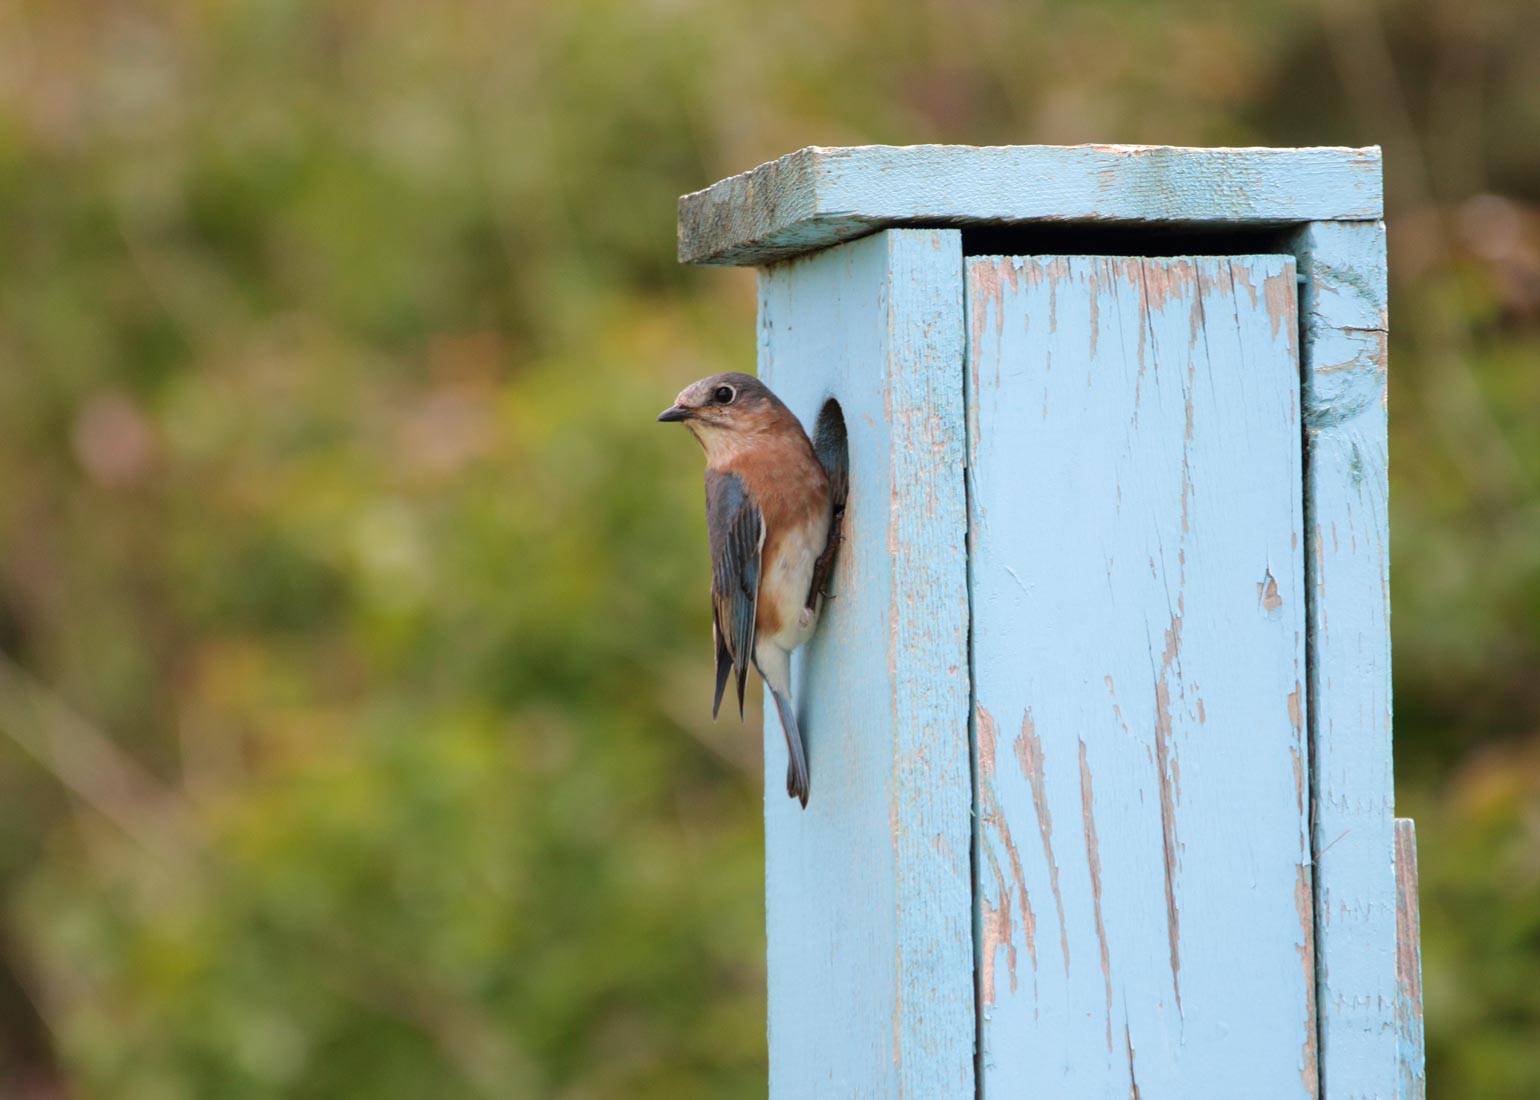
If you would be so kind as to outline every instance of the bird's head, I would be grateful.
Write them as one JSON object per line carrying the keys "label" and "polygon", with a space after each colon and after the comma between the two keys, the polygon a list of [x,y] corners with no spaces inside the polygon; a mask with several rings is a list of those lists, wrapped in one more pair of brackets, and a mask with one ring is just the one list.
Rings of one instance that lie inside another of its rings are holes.
{"label": "bird's head", "polygon": [[674,404],[656,417],[659,422],[682,422],[691,430],[707,453],[708,460],[747,444],[754,435],[777,430],[791,414],[765,385],[750,375],[729,371],[702,379],[681,390]]}

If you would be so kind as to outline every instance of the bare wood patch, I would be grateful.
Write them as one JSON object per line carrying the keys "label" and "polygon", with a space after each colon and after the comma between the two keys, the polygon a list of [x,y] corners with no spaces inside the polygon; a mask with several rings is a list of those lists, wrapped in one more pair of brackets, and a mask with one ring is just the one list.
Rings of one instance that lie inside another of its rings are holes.
{"label": "bare wood patch", "polygon": [[1049,875],[1051,891],[1054,897],[1061,933],[1061,946],[1066,976],[1070,967],[1068,932],[1059,880],[1059,869],[1053,852],[1052,841],[1053,826],[1044,772],[1044,754],[1029,710],[1023,717],[1021,731],[1013,746],[1023,774],[1030,786]]}
{"label": "bare wood patch", "polygon": [[1094,817],[1094,801],[1092,775],[1088,761],[1085,742],[1081,740],[1079,744],[1079,761],[1083,823],[1092,890],[1094,917],[1100,949],[1100,961],[1105,986],[1106,1008],[1106,1036],[1108,1051],[1112,1051],[1112,1028],[1111,1024],[1112,990],[1108,939],[1103,916],[1102,901],[1101,861]]}

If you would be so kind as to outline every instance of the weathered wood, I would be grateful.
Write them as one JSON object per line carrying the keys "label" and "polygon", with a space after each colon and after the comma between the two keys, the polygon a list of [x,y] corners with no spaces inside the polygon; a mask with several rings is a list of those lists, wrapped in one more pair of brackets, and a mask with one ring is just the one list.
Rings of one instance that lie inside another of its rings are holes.
{"label": "weathered wood", "polygon": [[1396,942],[1388,563],[1386,380],[1386,295],[1384,226],[1377,222],[1311,224],[1299,232],[1294,246],[1305,281],[1302,372],[1306,433],[1305,503],[1310,653],[1309,704],[1322,1081],[1324,1096],[1354,1100],[1386,1100],[1397,1095]]}
{"label": "weathered wood", "polygon": [[1380,218],[1383,213],[1379,148],[1201,149],[1158,146],[1087,145],[974,147],[944,146],[806,148],[679,199],[679,257],[683,263],[756,266],[822,248],[887,227],[1081,222],[1234,226]]}
{"label": "weathered wood", "polygon": [[794,691],[808,746],[812,783],[807,811],[785,797],[779,777],[785,747],[773,707],[766,706],[766,849],[771,1095],[774,1099],[836,1097],[970,1100],[974,1097],[966,552],[961,245],[957,231],[898,230],[763,270],[760,279],[759,373],[810,427],[828,396],[839,400],[848,432],[850,487],[843,544],[820,631],[794,664]]}
{"label": "weathered wood", "polygon": [[993,257],[968,260],[970,551],[978,813],[978,918],[983,1096],[1313,1098],[1316,1094],[1313,948],[1304,716],[1305,612],[1295,269],[1288,256],[1145,260],[1089,257]]}
{"label": "weathered wood", "polygon": [[1425,1100],[1423,1012],[1418,891],[1418,871],[1414,822],[1409,819],[1395,819],[1395,857],[1397,888],[1397,986],[1396,1017],[1399,1051],[1399,1090],[1397,1094],[1400,1100]]}

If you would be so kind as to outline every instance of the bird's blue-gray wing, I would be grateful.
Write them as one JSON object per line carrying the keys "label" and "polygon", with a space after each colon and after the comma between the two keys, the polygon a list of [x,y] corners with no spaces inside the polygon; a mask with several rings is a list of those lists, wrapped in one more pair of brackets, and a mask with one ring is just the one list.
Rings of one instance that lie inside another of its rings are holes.
{"label": "bird's blue-gray wing", "polygon": [[708,470],[706,474],[706,512],[713,571],[712,589],[716,651],[716,684],[712,716],[716,716],[730,670],[735,675],[740,714],[742,718],[746,674],[753,652],[764,530],[761,512],[741,479],[733,474]]}

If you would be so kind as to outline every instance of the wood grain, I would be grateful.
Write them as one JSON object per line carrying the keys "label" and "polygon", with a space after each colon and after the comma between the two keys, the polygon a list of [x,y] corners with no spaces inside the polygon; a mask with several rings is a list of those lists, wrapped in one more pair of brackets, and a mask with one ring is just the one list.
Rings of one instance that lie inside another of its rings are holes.
{"label": "wood grain", "polygon": [[778,779],[785,752],[773,707],[766,706],[766,873],[769,968],[770,1094],[774,1099],[848,1097],[972,1100],[974,1031],[966,578],[961,243],[956,230],[896,230],[761,271],[758,373],[809,426],[830,396],[839,401],[848,436],[850,480],[843,544],[820,631],[794,664],[795,695],[808,749],[813,788],[806,812],[785,797]]}
{"label": "wood grain", "polygon": [[978,147],[926,145],[837,148],[809,147],[679,199],[679,260],[693,264],[760,265],[896,226],[1010,225],[1037,222],[1248,226],[1381,217],[1383,207],[1379,148],[1216,149],[1115,145]]}
{"label": "wood grain", "polygon": [[977,872],[983,1097],[1306,1098],[1316,1096],[1316,1038],[1304,708],[1305,638],[1301,436],[1294,264],[1288,256],[1210,258],[988,257],[967,260],[971,592],[979,815]]}

